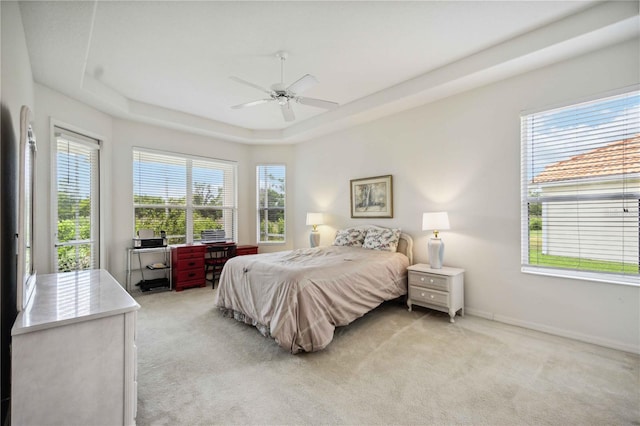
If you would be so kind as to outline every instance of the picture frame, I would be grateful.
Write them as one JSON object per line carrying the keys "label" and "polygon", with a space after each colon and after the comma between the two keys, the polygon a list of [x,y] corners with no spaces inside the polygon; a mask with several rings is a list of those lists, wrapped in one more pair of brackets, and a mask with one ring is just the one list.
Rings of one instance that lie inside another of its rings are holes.
{"label": "picture frame", "polygon": [[366,178],[354,179],[350,180],[351,218],[393,218],[393,202],[392,175],[379,176]]}

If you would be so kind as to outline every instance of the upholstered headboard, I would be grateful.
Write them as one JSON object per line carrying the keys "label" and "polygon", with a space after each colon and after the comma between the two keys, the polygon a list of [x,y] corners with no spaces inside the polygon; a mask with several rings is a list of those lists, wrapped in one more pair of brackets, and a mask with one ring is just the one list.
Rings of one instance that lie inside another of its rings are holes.
{"label": "upholstered headboard", "polygon": [[[399,241],[397,251],[406,255],[409,259],[410,265],[413,265],[413,240],[411,236],[403,232],[401,232]],[[376,228],[385,229],[385,228],[380,226],[374,225],[359,225],[355,226],[350,227],[352,228],[363,229],[372,228]]]}
{"label": "upholstered headboard", "polygon": [[411,236],[405,233],[401,232],[398,246],[397,251],[402,253],[406,255],[409,259],[410,265],[413,265],[413,240]]}

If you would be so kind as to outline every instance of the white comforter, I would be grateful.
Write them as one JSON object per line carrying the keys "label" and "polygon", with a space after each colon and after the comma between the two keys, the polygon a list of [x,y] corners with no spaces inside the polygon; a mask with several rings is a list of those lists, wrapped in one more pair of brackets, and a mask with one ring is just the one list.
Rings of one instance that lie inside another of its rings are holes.
{"label": "white comforter", "polygon": [[215,302],[222,309],[244,314],[246,322],[263,326],[279,345],[293,353],[301,351],[316,351],[325,348],[332,340],[335,327],[346,325],[370,311],[384,301],[399,297],[407,293],[407,269],[410,261],[404,254],[350,247],[329,246],[324,247],[236,257],[227,262],[222,272]]}

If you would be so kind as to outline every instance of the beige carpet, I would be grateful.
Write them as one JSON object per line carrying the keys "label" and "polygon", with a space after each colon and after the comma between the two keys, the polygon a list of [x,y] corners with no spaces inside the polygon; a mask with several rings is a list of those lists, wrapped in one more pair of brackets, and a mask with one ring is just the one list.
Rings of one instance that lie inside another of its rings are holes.
{"label": "beige carpet", "polygon": [[445,314],[417,307],[411,313],[400,303],[387,303],[348,326],[336,330],[334,341],[324,351],[293,356],[251,327],[220,315],[213,305],[214,292],[210,287],[183,291],[137,294],[136,298],[142,307],[138,315],[138,425],[257,424],[344,424],[363,425],[386,424],[565,425],[640,425],[640,357],[634,355],[469,316],[450,324]]}

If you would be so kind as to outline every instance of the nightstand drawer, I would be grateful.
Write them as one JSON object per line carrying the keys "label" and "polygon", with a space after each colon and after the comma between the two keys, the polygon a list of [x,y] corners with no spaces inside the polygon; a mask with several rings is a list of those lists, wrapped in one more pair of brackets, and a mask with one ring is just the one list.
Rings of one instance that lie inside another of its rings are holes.
{"label": "nightstand drawer", "polygon": [[427,287],[443,291],[449,291],[448,282],[448,277],[444,276],[440,276],[428,274],[419,273],[411,271],[409,273],[409,284],[414,285]]}
{"label": "nightstand drawer", "polygon": [[449,293],[439,291],[435,290],[427,289],[423,287],[410,286],[409,291],[409,298],[412,300],[448,307],[449,303]]}

